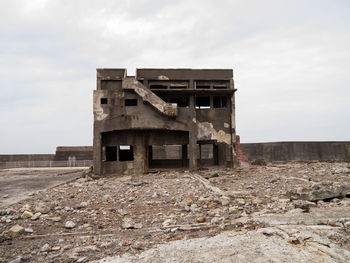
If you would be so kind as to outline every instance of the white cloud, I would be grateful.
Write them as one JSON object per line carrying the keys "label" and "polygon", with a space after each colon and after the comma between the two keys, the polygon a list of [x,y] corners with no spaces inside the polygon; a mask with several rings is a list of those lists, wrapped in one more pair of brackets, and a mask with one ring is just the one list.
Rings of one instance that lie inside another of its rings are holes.
{"label": "white cloud", "polygon": [[136,1],[88,0],[71,1],[67,0],[16,0],[0,3],[0,108],[2,112],[0,120],[0,153],[53,152],[56,145],[92,145],[92,91],[95,87],[95,67],[126,67],[131,75],[137,67],[233,68],[237,91],[237,128],[243,142],[285,140],[350,140],[348,119],[350,115],[348,82],[350,74],[350,19],[348,15],[350,4],[346,1],[290,1],[265,0],[239,1],[190,1],[140,0]]}

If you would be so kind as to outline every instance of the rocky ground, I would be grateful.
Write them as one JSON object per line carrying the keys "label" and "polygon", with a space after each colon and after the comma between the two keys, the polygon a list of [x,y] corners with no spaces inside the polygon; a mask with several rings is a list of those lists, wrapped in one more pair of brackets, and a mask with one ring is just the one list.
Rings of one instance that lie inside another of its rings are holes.
{"label": "rocky ground", "polygon": [[[139,262],[140,258],[147,259],[141,262],[166,262],[166,257],[175,262],[179,254],[188,255],[184,253],[170,254],[169,247],[174,251],[183,251],[185,247],[193,247],[192,254],[180,262],[211,262],[203,250],[212,251],[205,246],[222,242],[222,247],[212,253],[229,256],[216,262],[231,262],[234,257],[237,261],[248,262],[261,256],[261,262],[267,262],[266,254],[276,257],[277,250],[285,257],[271,262],[296,262],[283,260],[297,253],[296,258],[316,259],[309,262],[318,262],[316,256],[323,256],[323,262],[350,262],[350,165],[345,163],[328,163],[314,162],[307,163],[270,164],[266,166],[256,166],[234,169],[216,168],[204,169],[195,174],[184,171],[166,171],[131,177],[93,179],[86,177],[33,194],[27,199],[5,208],[1,211],[0,234],[0,262],[87,262],[112,256],[122,255],[122,257],[100,262]],[[290,255],[285,247],[275,248],[270,245],[274,244],[287,246]],[[235,239],[232,244],[223,240],[229,240],[225,234]],[[159,252],[162,247],[165,256],[161,257]],[[242,251],[246,251],[246,261],[244,261]],[[150,259],[157,254],[159,261]],[[237,249],[237,243],[241,244],[241,249]]]}

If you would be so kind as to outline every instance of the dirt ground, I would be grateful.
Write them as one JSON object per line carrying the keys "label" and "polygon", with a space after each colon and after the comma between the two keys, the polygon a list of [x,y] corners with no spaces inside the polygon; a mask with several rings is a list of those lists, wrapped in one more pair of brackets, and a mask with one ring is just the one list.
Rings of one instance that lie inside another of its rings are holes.
{"label": "dirt ground", "polygon": [[0,170],[0,207],[5,207],[27,198],[31,194],[41,190],[46,189],[77,178],[81,177],[81,172],[89,169],[80,167],[74,168],[69,168],[24,168],[6,169]]}
{"label": "dirt ground", "polygon": [[339,216],[314,220],[310,224],[330,226],[339,229],[331,239],[332,245],[350,252],[350,166],[346,163],[329,163],[313,162],[302,163],[273,164],[232,169],[222,168],[208,168],[193,174],[186,171],[166,171],[131,177],[93,179],[88,176],[39,192],[15,204],[6,207],[1,211],[0,234],[0,262],[54,262],[87,262],[117,255],[137,255],[154,247],[171,241],[213,237],[224,231],[254,231],[265,228],[272,220],[251,220],[257,216],[272,215],[291,215],[286,218],[292,218],[295,211],[307,216],[301,221],[306,222],[310,213],[315,209],[330,211],[336,209]]}

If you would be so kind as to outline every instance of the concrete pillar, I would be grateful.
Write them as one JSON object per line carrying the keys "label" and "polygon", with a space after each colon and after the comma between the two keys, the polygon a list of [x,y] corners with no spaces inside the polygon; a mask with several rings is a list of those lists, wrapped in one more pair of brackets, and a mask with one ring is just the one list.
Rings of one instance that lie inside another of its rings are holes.
{"label": "concrete pillar", "polygon": [[[189,150],[188,148],[189,154],[189,170],[192,171],[197,171],[197,156],[196,152],[197,136],[197,125],[195,103],[195,95],[190,95],[190,102],[191,118],[189,128]],[[194,81],[190,80],[189,84],[189,88],[192,89],[194,88]]]}
{"label": "concrete pillar", "polygon": [[102,172],[101,162],[102,160],[102,151],[101,138],[101,134],[95,131],[97,130],[95,128],[94,135],[94,142],[93,161],[93,171],[95,175],[100,176],[101,176]]}
{"label": "concrete pillar", "polygon": [[188,153],[187,148],[187,144],[183,144],[182,147],[182,167],[186,167],[187,163],[187,159]]}

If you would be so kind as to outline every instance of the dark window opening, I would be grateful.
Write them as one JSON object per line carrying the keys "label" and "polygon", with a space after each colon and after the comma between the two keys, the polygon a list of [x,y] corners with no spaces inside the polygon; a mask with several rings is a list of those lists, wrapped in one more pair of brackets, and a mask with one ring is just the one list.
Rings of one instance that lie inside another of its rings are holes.
{"label": "dark window opening", "polygon": [[196,89],[210,89],[210,85],[198,85],[197,84]]}
{"label": "dark window opening", "polygon": [[210,89],[210,82],[206,81],[196,81],[195,84],[195,88],[198,89]]}
{"label": "dark window opening", "polygon": [[169,102],[169,98],[163,96],[159,96],[164,102],[168,103]]}
{"label": "dark window opening", "polygon": [[109,146],[107,147],[106,148],[106,152],[105,150],[106,156],[106,161],[117,161],[117,147],[115,146]]}
{"label": "dark window opening", "polygon": [[188,87],[185,85],[179,85],[173,84],[175,85],[170,85],[170,88],[173,89],[185,89]]}
{"label": "dark window opening", "polygon": [[226,89],[227,87],[227,85],[214,85],[214,89]]}
{"label": "dark window opening", "polygon": [[227,106],[227,96],[214,96],[213,99],[213,104],[214,108],[226,108]]}
{"label": "dark window opening", "polygon": [[169,98],[168,101],[170,103],[176,103],[178,107],[188,107],[189,105],[189,98],[187,97],[182,97],[178,98]]}
{"label": "dark window opening", "polygon": [[169,88],[165,85],[150,85],[150,89],[166,89]]}
{"label": "dark window opening", "polygon": [[137,99],[125,99],[125,106],[137,106]]}
{"label": "dark window opening", "polygon": [[119,161],[129,161],[134,160],[133,147],[134,146],[128,145],[123,145],[119,146]]}
{"label": "dark window opening", "polygon": [[101,98],[101,104],[108,104],[108,99],[106,98]]}
{"label": "dark window opening", "polygon": [[209,109],[210,107],[210,97],[208,96],[206,97],[196,97],[196,109]]}

